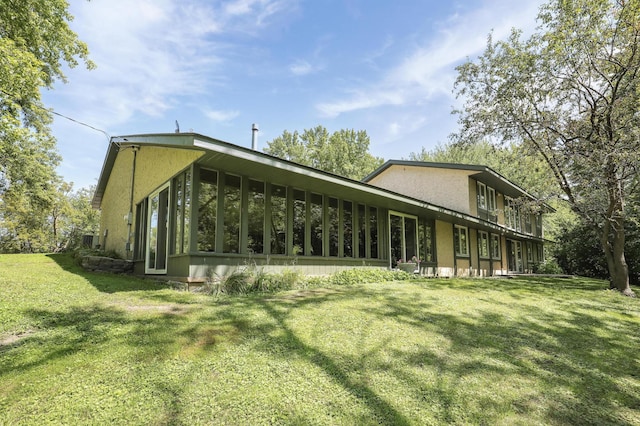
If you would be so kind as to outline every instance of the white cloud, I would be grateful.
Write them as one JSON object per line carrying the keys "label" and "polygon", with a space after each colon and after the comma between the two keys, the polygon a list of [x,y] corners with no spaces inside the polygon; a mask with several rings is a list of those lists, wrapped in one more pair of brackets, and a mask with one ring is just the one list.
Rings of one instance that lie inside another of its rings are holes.
{"label": "white cloud", "polygon": [[512,2],[508,0],[488,0],[480,8],[472,10],[465,14],[457,13],[441,23],[441,29],[429,42],[415,48],[400,64],[389,70],[381,80],[355,89],[351,88],[348,94],[339,99],[317,104],[316,107],[324,116],[335,117],[341,114],[364,109],[369,109],[387,105],[416,105],[437,95],[450,96],[456,76],[455,66],[466,59],[479,53],[484,49],[489,32],[493,31],[495,40],[504,38],[512,28],[532,28],[541,0],[530,0],[526,2]]}
{"label": "white cloud", "polygon": [[221,41],[222,34],[228,38],[230,33],[251,33],[256,31],[256,23],[281,10],[284,2],[280,0],[239,0],[220,6],[198,0],[111,0],[107,2],[74,2],[71,11],[75,18],[72,27],[89,47],[91,58],[98,67],[89,73],[82,67],[68,71],[70,84],[59,85],[51,95],[72,115],[104,127],[120,126],[135,116],[159,117],[179,103],[180,97],[210,93],[218,85],[224,84],[226,78],[224,65],[234,46],[227,41]]}
{"label": "white cloud", "polygon": [[239,116],[240,113],[237,111],[232,111],[226,110],[228,111],[218,110],[208,110],[204,112],[205,116],[214,121],[219,122],[225,122],[230,121]]}
{"label": "white cloud", "polygon": [[310,64],[306,61],[302,60],[298,60],[289,67],[291,73],[298,76],[307,75],[313,72],[314,70],[311,64]]}

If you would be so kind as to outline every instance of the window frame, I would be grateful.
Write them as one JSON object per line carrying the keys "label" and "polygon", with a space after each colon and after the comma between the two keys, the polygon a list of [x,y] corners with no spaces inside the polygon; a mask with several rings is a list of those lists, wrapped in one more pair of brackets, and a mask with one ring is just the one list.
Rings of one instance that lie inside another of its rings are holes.
{"label": "window frame", "polygon": [[[454,252],[456,257],[462,257],[466,258],[470,257],[469,242],[469,228],[465,226],[455,224],[454,227]],[[461,230],[464,230],[464,253],[460,250],[463,246],[461,239]]]}
{"label": "window frame", "polygon": [[[478,231],[478,255],[480,259],[491,259],[491,253],[490,240],[489,233],[485,231]],[[485,250],[483,254],[483,245]]]}

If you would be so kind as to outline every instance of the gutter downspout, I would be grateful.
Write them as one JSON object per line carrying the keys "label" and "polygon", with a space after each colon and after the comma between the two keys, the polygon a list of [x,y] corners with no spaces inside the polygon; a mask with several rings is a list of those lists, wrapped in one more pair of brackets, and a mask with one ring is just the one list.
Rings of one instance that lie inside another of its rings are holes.
{"label": "gutter downspout", "polygon": [[129,210],[127,218],[128,236],[126,245],[125,249],[127,253],[127,259],[132,259],[131,244],[132,235],[133,215],[133,205],[135,182],[135,177],[137,157],[137,153],[140,148],[138,145],[131,145],[130,147],[133,153],[133,157],[131,179],[130,199]]}

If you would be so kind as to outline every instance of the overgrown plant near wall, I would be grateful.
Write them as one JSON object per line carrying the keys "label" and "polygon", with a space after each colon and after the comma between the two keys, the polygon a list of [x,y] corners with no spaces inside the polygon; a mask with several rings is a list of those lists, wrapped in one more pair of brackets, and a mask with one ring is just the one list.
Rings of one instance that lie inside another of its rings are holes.
{"label": "overgrown plant near wall", "polygon": [[281,291],[304,287],[304,275],[299,271],[292,269],[286,269],[279,273],[269,273],[255,264],[251,264],[240,268],[228,274],[222,275],[213,274],[205,288],[206,291],[212,294],[245,294],[263,292],[272,292]]}
{"label": "overgrown plant near wall", "polygon": [[298,270],[288,268],[278,273],[268,273],[254,263],[240,268],[228,274],[222,276],[214,274],[203,290],[211,294],[243,294],[273,292],[300,289],[305,289],[326,286],[342,286],[389,281],[403,281],[416,279],[420,276],[400,271],[377,269],[364,269],[356,268],[345,270],[326,276],[306,276]]}

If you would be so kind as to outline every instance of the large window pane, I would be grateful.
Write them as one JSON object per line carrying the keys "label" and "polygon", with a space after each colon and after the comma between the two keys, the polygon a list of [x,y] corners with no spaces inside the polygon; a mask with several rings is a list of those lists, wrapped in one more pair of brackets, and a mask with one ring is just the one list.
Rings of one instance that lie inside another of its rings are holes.
{"label": "large window pane", "polygon": [[366,227],[365,206],[359,203],[357,207],[358,221],[359,230],[358,233],[358,241],[359,251],[358,258],[366,258]]}
{"label": "large window pane", "polygon": [[264,189],[264,183],[259,181],[249,180],[248,207],[248,247],[249,253],[253,253],[260,254],[264,252],[263,246],[264,244],[264,214],[265,210]]}
{"label": "large window pane", "polygon": [[434,256],[433,254],[434,250],[433,227],[432,222],[421,219],[419,226],[420,256],[421,261],[426,262],[434,262]]}
{"label": "large window pane", "polygon": [[300,190],[294,190],[293,193],[294,197],[293,214],[293,255],[304,255],[306,223],[306,201],[305,192]]}
{"label": "large window pane", "polygon": [[370,229],[369,233],[370,237],[370,248],[371,252],[370,257],[375,259],[379,257],[378,246],[378,219],[377,208],[373,207],[369,207],[369,219]]}
{"label": "large window pane", "polygon": [[174,179],[173,187],[174,185],[174,206],[175,210],[174,219],[174,230],[173,235],[174,241],[171,250],[172,254],[178,254],[182,252],[184,213],[184,174],[181,174]]}
{"label": "large window pane", "polygon": [[414,257],[417,257],[417,220],[414,218],[406,217],[404,218],[405,232],[406,256],[406,261],[408,262],[412,261]]}
{"label": "large window pane", "polygon": [[339,252],[339,211],[338,206],[339,204],[337,198],[329,198],[328,213],[328,218],[329,222],[328,226],[329,232],[329,256],[338,256]]}
{"label": "large window pane", "polygon": [[224,204],[224,230],[223,234],[224,240],[224,246],[223,251],[226,253],[239,253],[240,223],[241,179],[239,176],[227,175],[225,177]]}
{"label": "large window pane", "polygon": [[271,254],[285,254],[286,244],[286,227],[287,223],[286,218],[286,188],[281,186],[273,185],[271,192],[271,233]]}
{"label": "large window pane", "polygon": [[479,231],[478,236],[478,242],[479,256],[482,258],[488,258],[489,256],[489,240],[488,233],[483,231]]}
{"label": "large window pane", "polygon": [[184,202],[183,209],[184,213],[183,216],[183,243],[182,252],[187,254],[190,250],[190,229],[191,207],[191,171],[189,170],[185,172],[184,198]]}
{"label": "large window pane", "polygon": [[392,267],[396,267],[398,261],[405,261],[404,251],[403,246],[403,234],[404,230],[403,223],[403,216],[390,215],[390,234],[391,256]]}
{"label": "large window pane", "polygon": [[353,204],[349,201],[343,201],[343,223],[344,231],[343,235],[344,245],[343,249],[344,251],[344,257],[353,257]]}
{"label": "large window pane", "polygon": [[500,236],[492,233],[491,238],[491,257],[494,259],[501,259],[500,238]]}
{"label": "large window pane", "polygon": [[203,169],[200,169],[200,182],[198,206],[198,239],[197,246],[199,251],[216,251],[215,243],[217,212],[217,187],[218,177],[217,172]]}
{"label": "large window pane", "polygon": [[468,243],[468,231],[466,227],[456,225],[454,231],[454,243],[456,255],[461,256],[469,256]]}
{"label": "large window pane", "polygon": [[318,256],[323,256],[323,202],[322,195],[318,194],[311,194],[310,198],[310,218],[311,240],[311,255]]}

